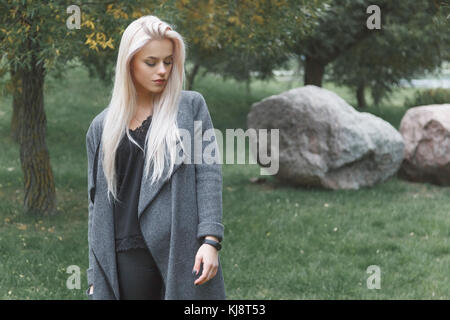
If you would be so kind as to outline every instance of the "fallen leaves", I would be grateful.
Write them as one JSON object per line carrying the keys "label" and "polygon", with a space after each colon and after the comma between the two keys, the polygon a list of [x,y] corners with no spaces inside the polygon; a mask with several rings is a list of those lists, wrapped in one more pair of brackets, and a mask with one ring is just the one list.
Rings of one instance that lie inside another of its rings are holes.
{"label": "fallen leaves", "polygon": [[17,229],[22,230],[27,230],[27,226],[26,224],[18,223],[16,225]]}

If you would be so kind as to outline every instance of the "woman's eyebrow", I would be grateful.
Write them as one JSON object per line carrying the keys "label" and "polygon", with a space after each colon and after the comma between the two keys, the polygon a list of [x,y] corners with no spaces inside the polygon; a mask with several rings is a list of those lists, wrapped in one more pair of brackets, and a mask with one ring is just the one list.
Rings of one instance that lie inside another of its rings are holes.
{"label": "woman's eyebrow", "polygon": [[[146,57],[148,58],[159,59],[156,57],[150,56]],[[173,54],[166,57],[167,58],[174,56],[173,55]]]}

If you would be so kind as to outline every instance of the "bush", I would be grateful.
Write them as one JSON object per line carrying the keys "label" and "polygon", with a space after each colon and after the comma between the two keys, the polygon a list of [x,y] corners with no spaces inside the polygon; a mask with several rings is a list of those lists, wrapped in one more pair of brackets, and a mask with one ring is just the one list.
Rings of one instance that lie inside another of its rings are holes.
{"label": "bush", "polygon": [[415,95],[410,99],[410,98],[405,99],[405,107],[408,108],[423,105],[439,104],[450,103],[450,89],[438,88],[434,89],[428,89],[424,90],[416,91]]}

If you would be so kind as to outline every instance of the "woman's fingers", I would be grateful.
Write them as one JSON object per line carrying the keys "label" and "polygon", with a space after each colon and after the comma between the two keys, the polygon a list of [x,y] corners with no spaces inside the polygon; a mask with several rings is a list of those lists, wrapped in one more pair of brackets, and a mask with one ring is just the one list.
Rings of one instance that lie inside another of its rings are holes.
{"label": "woman's fingers", "polygon": [[212,270],[212,273],[210,277],[210,279],[214,278],[216,275],[218,271],[218,266],[214,266],[216,267]]}
{"label": "woman's fingers", "polygon": [[213,278],[216,274],[217,272],[218,266],[216,263],[206,262],[204,265],[203,269],[202,274],[193,284],[200,285],[208,281]]}
{"label": "woman's fingers", "polygon": [[205,282],[210,280],[215,276],[217,268],[215,264],[213,263],[211,263],[208,275],[207,276],[207,280]]}
{"label": "woman's fingers", "polygon": [[201,276],[193,283],[196,285],[200,285],[207,281],[208,279],[208,275],[210,271],[211,267],[210,263],[205,263],[204,261],[203,266],[203,268]]}
{"label": "woman's fingers", "polygon": [[195,258],[194,270],[196,270],[196,275],[199,272],[201,263],[203,262],[203,268],[202,273],[198,279],[194,281],[194,285],[200,285],[210,280],[216,275],[218,267],[218,260],[217,251],[208,244],[204,244],[204,245],[200,247]]}
{"label": "woman's fingers", "polygon": [[193,269],[193,273],[198,274],[198,273],[200,270],[200,268],[202,260],[202,255],[198,254],[197,254],[195,258],[194,268]]}

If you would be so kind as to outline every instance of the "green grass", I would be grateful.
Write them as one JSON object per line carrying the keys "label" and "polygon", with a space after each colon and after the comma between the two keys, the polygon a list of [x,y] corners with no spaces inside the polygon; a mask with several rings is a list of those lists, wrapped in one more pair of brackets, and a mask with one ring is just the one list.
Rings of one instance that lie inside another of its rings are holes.
{"label": "green grass", "polygon": [[[249,178],[259,176],[259,166],[223,164],[223,222],[225,226],[223,249],[220,254],[228,299],[450,299],[450,284],[448,272],[450,268],[450,189],[427,184],[409,183],[393,177],[384,183],[356,191],[333,191],[282,186],[272,177],[265,176],[267,182],[259,184],[250,183]],[[52,217],[34,217],[21,214],[21,206],[23,199],[23,180],[20,166],[18,146],[9,139],[11,98],[0,99],[0,138],[3,151],[0,155],[0,286],[0,299],[85,299],[84,291],[87,285],[86,272],[88,265],[87,221],[87,180],[85,135],[90,122],[106,105],[111,91],[95,80],[88,79],[86,70],[76,68],[65,81],[47,79],[45,97],[48,126],[47,142],[54,172],[60,215]],[[246,96],[245,85],[209,75],[196,80],[196,90],[203,94],[208,104],[216,128],[246,128],[246,115],[252,103],[270,95],[289,89],[288,83],[253,81],[250,95]],[[392,104],[367,110],[380,112],[383,118],[396,126],[404,111],[402,104],[405,98],[413,93],[413,89],[404,89],[393,97]],[[381,290],[369,290],[366,285],[367,269],[371,264],[381,267]],[[72,264],[81,268],[81,290],[66,289],[67,269]],[[325,87],[334,90],[354,106],[352,92],[326,83]]]}

